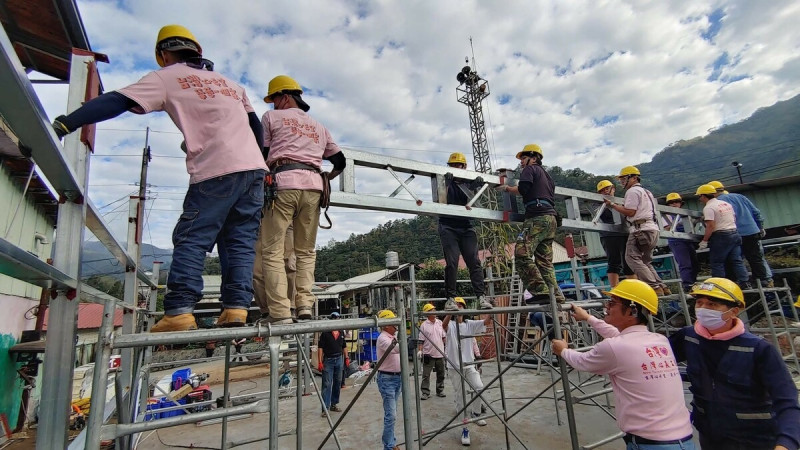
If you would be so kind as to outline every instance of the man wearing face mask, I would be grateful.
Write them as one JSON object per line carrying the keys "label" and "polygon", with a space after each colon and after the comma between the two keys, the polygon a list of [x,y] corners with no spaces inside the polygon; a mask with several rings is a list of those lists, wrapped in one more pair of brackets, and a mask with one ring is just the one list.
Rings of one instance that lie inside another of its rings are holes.
{"label": "man wearing face mask", "polygon": [[618,427],[627,434],[623,437],[628,450],[648,449],[669,450],[694,450],[689,413],[684,403],[683,388],[676,360],[669,350],[668,341],[664,336],[647,330],[648,315],[657,313],[658,298],[654,290],[647,284],[638,280],[623,280],[609,292],[603,292],[612,298],[606,304],[604,321],[595,317],[582,308],[573,305],[573,316],[576,320],[588,322],[604,339],[590,350],[585,352],[569,349],[565,340],[552,340],[553,352],[578,370],[609,376],[616,401]]}
{"label": "man wearing face mask", "polygon": [[767,341],[746,331],[743,322],[736,317],[745,305],[741,288],[733,281],[723,278],[713,277],[695,285],[689,295],[694,296],[697,320],[694,326],[687,327],[669,337],[677,361],[687,361],[687,371],[693,395],[692,422],[699,432],[700,445],[705,450],[735,450],[788,449],[797,450],[800,445],[800,409],[797,389],[779,351]]}

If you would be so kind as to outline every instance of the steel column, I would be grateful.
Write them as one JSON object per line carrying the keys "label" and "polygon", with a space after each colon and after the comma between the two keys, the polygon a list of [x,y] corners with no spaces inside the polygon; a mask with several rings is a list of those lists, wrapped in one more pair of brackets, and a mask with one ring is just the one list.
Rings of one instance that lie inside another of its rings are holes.
{"label": "steel column", "polygon": [[[50,321],[44,361],[40,414],[40,426],[37,438],[37,449],[48,450],[67,447],[67,432],[72,393],[72,371],[75,365],[78,307],[80,295],[80,283],[74,291],[58,291],[56,298],[50,302],[50,317],[59,319]],[[80,262],[85,230],[86,203],[79,192],[72,192],[59,207],[57,226],[58,234],[55,244],[54,267],[76,280],[81,278]],[[86,100],[87,88],[91,71],[95,76],[94,56],[72,55],[67,109],[71,111],[77,108]],[[80,141],[80,133],[73,133],[65,138],[64,157],[69,167],[74,171],[77,184],[87,193],[89,164],[89,149]],[[97,365],[108,367],[108,360]],[[103,367],[95,367],[95,373],[102,371]]]}

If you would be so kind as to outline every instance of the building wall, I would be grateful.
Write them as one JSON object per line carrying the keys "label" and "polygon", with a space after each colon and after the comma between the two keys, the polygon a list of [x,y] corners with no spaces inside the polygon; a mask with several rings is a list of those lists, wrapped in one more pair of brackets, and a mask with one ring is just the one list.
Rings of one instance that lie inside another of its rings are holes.
{"label": "building wall", "polygon": [[[9,171],[4,166],[0,165],[0,210],[5,212],[0,217],[0,236],[12,244],[35,255],[44,261],[50,257],[52,244],[54,236],[54,226],[37,206],[27,197],[20,203],[22,195],[22,189],[18,183],[11,179]],[[41,288],[14,279],[4,275],[0,275],[0,294],[4,294],[36,299],[40,297]],[[48,243],[43,244],[35,240],[36,232],[45,236]],[[14,213],[20,205],[14,219]]]}
{"label": "building wall", "polygon": [[[2,310],[0,317],[0,413],[5,413],[12,428],[16,425],[18,416],[23,384],[16,371],[19,366],[8,354],[8,349],[19,342],[23,330],[34,329],[35,319],[29,310],[38,305],[41,292],[40,288],[0,274],[0,303]],[[30,196],[22,197],[22,188],[19,183],[11,178],[8,169],[0,164],[0,212],[0,237],[43,260],[50,257],[54,233],[54,225],[45,215],[42,210],[31,201]],[[48,243],[43,244],[35,238],[37,233],[43,235]]]}
{"label": "building wall", "polygon": [[19,342],[23,330],[33,329],[35,325],[35,318],[30,314],[30,310],[38,305],[38,299],[34,300],[15,296],[0,294],[0,304],[4,310],[0,317],[0,413],[5,414],[11,427],[16,426],[22,393],[23,382],[16,372],[20,365],[9,355],[8,350]]}

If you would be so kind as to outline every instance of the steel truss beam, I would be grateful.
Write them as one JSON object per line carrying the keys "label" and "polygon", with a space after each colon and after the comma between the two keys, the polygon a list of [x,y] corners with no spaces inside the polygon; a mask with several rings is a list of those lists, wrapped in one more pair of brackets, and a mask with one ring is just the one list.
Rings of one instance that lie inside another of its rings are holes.
{"label": "steel truss beam", "polygon": [[[443,176],[448,172],[458,179],[473,180],[480,175],[489,186],[472,199],[472,203],[487,190],[503,184],[508,184],[513,173],[505,171],[503,175],[488,174],[356,150],[344,148],[343,153],[349,163],[340,177],[339,190],[331,191],[331,205],[342,207],[421,215],[438,216],[444,215],[462,217],[491,222],[523,222],[525,212],[518,209],[517,195],[503,193],[504,210],[491,209],[473,205],[470,209],[461,206],[446,204],[446,193]],[[602,231],[628,233],[618,213],[614,211],[615,225],[599,223],[593,220],[596,212],[603,205],[604,195],[556,186],[555,196],[566,205],[567,216],[563,220],[563,228],[580,231]],[[660,205],[655,206],[661,237],[691,240],[699,240],[702,235],[699,228],[702,221],[702,212]],[[384,196],[356,193],[357,168],[385,169],[387,177],[393,176],[399,183],[398,189]],[[428,177],[431,188],[430,197],[418,195],[408,183],[400,180],[397,173],[404,173],[416,177]],[[670,223],[675,221],[675,217],[684,224],[684,228],[694,233],[681,233],[664,230],[662,221],[668,218]],[[399,190],[409,190],[414,200],[394,197]],[[623,198],[614,197],[613,201],[622,205]]]}

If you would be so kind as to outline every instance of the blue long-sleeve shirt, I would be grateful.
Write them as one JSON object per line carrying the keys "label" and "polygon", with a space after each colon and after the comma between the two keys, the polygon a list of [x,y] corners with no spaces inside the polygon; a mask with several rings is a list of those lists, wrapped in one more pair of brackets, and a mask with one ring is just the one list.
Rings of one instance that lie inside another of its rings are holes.
{"label": "blue long-sleeve shirt", "polygon": [[746,236],[758,233],[763,227],[763,219],[759,210],[748,198],[743,195],[734,193],[720,194],[717,198],[732,205],[735,212],[735,216],[737,231],[741,236]]}

